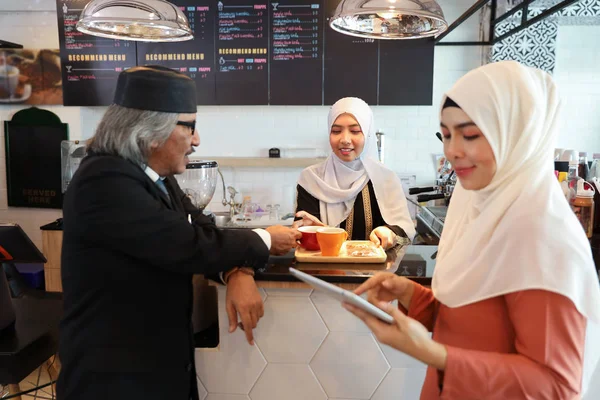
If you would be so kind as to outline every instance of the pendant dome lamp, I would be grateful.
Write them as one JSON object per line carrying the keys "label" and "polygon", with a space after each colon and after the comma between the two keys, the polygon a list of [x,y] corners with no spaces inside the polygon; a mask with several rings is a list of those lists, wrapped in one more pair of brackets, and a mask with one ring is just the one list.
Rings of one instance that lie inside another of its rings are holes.
{"label": "pendant dome lamp", "polygon": [[439,35],[448,28],[442,9],[435,0],[341,0],[329,22],[331,28],[341,33],[353,36],[374,39],[416,39]]}
{"label": "pendant dome lamp", "polygon": [[188,21],[183,12],[176,6],[167,1],[161,0],[92,0],[85,7],[77,24],[78,31],[91,35],[114,39],[154,42],[173,42],[189,40],[193,39],[193,34]]}

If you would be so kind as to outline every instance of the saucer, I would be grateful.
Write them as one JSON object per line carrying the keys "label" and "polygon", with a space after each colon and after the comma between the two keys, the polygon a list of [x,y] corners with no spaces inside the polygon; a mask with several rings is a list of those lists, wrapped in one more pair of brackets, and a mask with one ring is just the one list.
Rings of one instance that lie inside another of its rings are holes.
{"label": "saucer", "polygon": [[16,96],[14,95],[8,98],[0,98],[0,103],[16,103],[23,102],[27,100],[31,97],[32,92],[32,88],[31,84],[25,84],[24,87],[23,95],[21,96]]}

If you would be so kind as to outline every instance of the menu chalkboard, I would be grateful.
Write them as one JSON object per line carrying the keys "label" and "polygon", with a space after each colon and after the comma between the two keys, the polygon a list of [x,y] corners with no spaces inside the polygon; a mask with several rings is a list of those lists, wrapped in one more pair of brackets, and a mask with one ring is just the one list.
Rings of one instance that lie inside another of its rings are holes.
{"label": "menu chalkboard", "polygon": [[279,0],[270,4],[271,20],[271,38],[270,79],[269,83],[270,95],[270,104],[279,105],[321,105],[323,92],[322,79],[323,68],[322,64],[323,44],[323,10],[322,3],[318,0]]}
{"label": "menu chalkboard", "polygon": [[326,31],[325,51],[324,92],[324,104],[329,105],[344,97],[359,97],[369,104],[373,105],[377,104],[378,76],[378,43],[371,39],[359,38],[341,34],[329,28]]}
{"label": "menu chalkboard", "polygon": [[197,87],[197,100],[199,105],[210,105],[216,103],[215,80],[215,56],[214,36],[216,9],[212,1],[203,0],[170,0],[173,4],[179,7],[187,17],[194,35],[194,39],[189,41],[166,43],[158,43],[138,42],[137,47],[137,65],[161,65],[185,74],[195,80]]}
{"label": "menu chalkboard", "polygon": [[112,103],[118,74],[123,70],[137,65],[135,42],[109,39],[87,35],[77,31],[76,24],[84,7],[90,0],[57,0],[57,7],[63,87],[63,104],[67,106],[87,106],[108,105]]}
{"label": "menu chalkboard", "polygon": [[327,18],[337,4],[336,0],[169,0],[184,12],[194,33],[194,40],[184,42],[150,43],[105,39],[82,34],[75,27],[83,8],[91,0],[57,0],[64,97],[64,104],[84,106],[111,104],[118,74],[124,69],[137,65],[163,65],[188,75],[197,82],[198,105],[329,105],[346,96],[360,97],[372,105],[430,105],[432,101],[434,43],[431,39],[408,40],[372,40],[340,34],[329,27]]}
{"label": "menu chalkboard", "polygon": [[216,49],[217,65],[216,88],[217,104],[230,105],[245,105],[268,104],[268,48],[269,44],[268,33],[268,4],[266,0],[255,2],[248,0],[226,0],[217,2],[217,26]]}
{"label": "menu chalkboard", "polygon": [[379,42],[380,49],[379,92],[378,104],[383,105],[432,105],[433,80],[434,40],[430,39],[419,39],[417,40],[383,40]]}

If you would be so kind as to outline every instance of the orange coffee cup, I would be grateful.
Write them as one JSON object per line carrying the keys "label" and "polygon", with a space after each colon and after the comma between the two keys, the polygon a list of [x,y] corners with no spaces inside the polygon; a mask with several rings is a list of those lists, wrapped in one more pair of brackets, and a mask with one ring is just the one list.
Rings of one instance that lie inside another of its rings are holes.
{"label": "orange coffee cup", "polygon": [[316,234],[317,238],[321,251],[321,256],[338,256],[342,245],[348,238],[348,234],[344,229],[340,228],[323,227],[318,229]]}

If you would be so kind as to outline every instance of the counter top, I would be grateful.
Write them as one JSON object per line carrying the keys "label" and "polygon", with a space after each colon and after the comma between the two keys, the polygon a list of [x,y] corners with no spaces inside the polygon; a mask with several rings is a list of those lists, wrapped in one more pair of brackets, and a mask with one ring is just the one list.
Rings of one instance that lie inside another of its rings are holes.
{"label": "counter top", "polygon": [[309,288],[310,286],[298,280],[289,273],[289,267],[292,267],[347,289],[355,288],[377,272],[383,271],[392,272],[406,277],[420,284],[427,286],[431,285],[431,277],[426,277],[426,267],[418,268],[407,265],[400,268],[402,261],[406,256],[407,246],[399,245],[387,251],[387,260],[382,263],[371,264],[349,263],[332,264],[328,263],[302,263],[295,260],[293,250],[284,256],[271,256],[265,271],[256,273],[255,278],[258,287],[269,288]]}
{"label": "counter top", "polygon": [[[431,286],[431,276],[426,276],[426,268],[421,257],[411,254],[406,254],[407,246],[399,245],[387,251],[387,258],[385,262],[373,264],[351,263],[338,264],[324,263],[300,263],[295,260],[293,250],[283,256],[270,256],[266,270],[257,272],[255,278],[258,287],[269,288],[309,288],[309,285],[299,281],[289,273],[289,267],[293,267],[325,280],[336,284],[347,289],[355,288],[377,272],[382,271],[392,272],[410,279],[425,286]],[[50,262],[45,264],[46,284],[47,290],[54,291],[62,291],[60,284],[60,253],[62,240],[54,240],[52,244],[48,234],[55,230],[62,237],[62,219],[46,225],[40,228],[47,233],[43,235],[48,243],[44,247],[44,252]],[[55,256],[49,255],[54,248]],[[53,286],[52,281],[57,281]]]}

